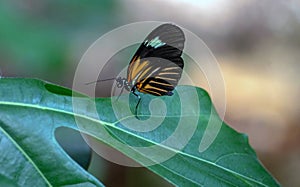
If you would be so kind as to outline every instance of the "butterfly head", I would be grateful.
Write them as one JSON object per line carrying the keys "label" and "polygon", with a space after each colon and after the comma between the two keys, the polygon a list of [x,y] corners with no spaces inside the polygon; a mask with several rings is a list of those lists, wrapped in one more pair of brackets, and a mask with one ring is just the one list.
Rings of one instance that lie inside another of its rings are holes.
{"label": "butterfly head", "polygon": [[131,90],[132,87],[130,82],[128,82],[126,78],[119,77],[116,79],[117,87],[120,88],[124,88],[128,91],[132,91]]}

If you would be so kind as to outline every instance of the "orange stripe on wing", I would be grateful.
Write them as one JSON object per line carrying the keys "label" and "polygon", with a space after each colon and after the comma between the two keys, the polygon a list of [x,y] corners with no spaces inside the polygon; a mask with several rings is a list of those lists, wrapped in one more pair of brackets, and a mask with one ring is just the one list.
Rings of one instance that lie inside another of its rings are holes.
{"label": "orange stripe on wing", "polygon": [[161,96],[162,94],[158,92],[151,90],[143,89],[139,89],[141,90],[137,90],[143,93],[149,93],[155,95]]}
{"label": "orange stripe on wing", "polygon": [[148,83],[160,84],[159,85],[171,87],[174,85],[168,83],[158,82],[154,80],[152,80]]}

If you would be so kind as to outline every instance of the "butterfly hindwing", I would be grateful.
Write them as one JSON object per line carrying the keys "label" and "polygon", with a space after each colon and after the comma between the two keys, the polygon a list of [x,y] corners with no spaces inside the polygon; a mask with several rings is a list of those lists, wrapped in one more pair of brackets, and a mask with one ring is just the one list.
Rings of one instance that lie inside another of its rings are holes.
{"label": "butterfly hindwing", "polygon": [[178,27],[174,25],[170,24],[163,24],[155,29],[149,34],[141,45],[132,59],[128,67],[127,77],[127,81],[131,83],[132,87],[135,87],[138,91],[155,95],[171,95],[173,90],[177,84],[181,76],[183,67],[184,65],[181,56],[184,45],[185,38],[182,30]]}

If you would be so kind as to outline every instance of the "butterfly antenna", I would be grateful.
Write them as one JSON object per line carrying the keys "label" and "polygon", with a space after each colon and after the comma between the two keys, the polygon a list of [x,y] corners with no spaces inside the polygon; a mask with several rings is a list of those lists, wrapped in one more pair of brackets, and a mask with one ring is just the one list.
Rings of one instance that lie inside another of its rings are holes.
{"label": "butterfly antenna", "polygon": [[95,83],[105,81],[114,80],[117,78],[110,78],[108,79],[104,79],[90,82],[84,84],[87,85]]}

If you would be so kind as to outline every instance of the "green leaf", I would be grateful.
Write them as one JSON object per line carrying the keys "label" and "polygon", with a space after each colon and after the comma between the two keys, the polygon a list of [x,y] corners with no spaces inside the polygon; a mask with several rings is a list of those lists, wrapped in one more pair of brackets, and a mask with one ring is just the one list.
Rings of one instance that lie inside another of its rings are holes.
{"label": "green leaf", "polygon": [[[76,129],[74,118],[71,112],[72,108],[71,102],[63,100],[70,96],[60,96],[49,92],[45,89],[46,83],[37,80],[1,78],[0,81],[0,164],[0,186],[72,186],[104,186],[92,176],[73,161],[62,149],[56,141],[54,136],[54,132],[58,127],[63,126]],[[62,93],[67,93],[66,90],[61,88]]]}
{"label": "green leaf", "polygon": [[[113,98],[98,98],[94,100],[75,93],[76,97],[71,98],[71,90],[37,80],[23,79],[6,79],[0,79],[0,150],[6,154],[0,155],[0,176],[19,185],[32,184],[50,185],[54,186],[86,183],[97,185],[101,185],[70,159],[66,155],[57,144],[54,138],[55,129],[62,126],[78,130],[98,140],[115,148],[151,170],[170,182],[179,186],[280,186],[259,162],[253,149],[249,146],[247,137],[233,130],[220,120],[212,105],[208,94],[202,89],[189,86],[178,86],[173,96],[157,97],[142,94],[142,100],[138,110],[138,118],[130,113],[130,109],[134,112],[138,100],[132,94],[128,95],[124,94],[117,100]],[[203,148],[203,141],[208,146]]]}

